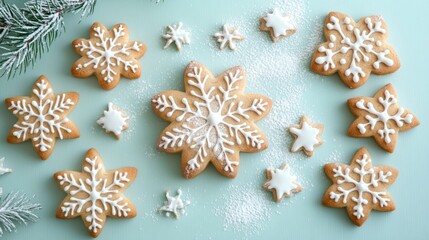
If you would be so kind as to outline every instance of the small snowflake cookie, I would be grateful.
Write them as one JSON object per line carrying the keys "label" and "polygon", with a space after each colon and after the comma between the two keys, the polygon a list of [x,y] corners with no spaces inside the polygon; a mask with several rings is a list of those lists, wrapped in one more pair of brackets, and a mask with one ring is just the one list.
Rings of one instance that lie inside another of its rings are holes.
{"label": "small snowflake cookie", "polygon": [[236,27],[230,26],[226,24],[224,24],[222,30],[223,31],[218,32],[213,35],[217,42],[220,43],[219,47],[222,51],[227,45],[231,50],[236,50],[236,43],[244,40],[244,36],[240,34],[240,33]]}
{"label": "small snowflake cookie", "polygon": [[294,193],[301,192],[302,188],[300,184],[297,181],[296,177],[291,174],[289,166],[285,163],[278,169],[271,167],[267,168],[266,172],[267,182],[264,183],[263,187],[273,193],[273,197],[276,202],[281,202],[285,198],[290,196]]}
{"label": "small snowflake cookie", "polygon": [[388,33],[387,27],[385,22],[381,16],[372,16],[364,17],[356,23],[347,15],[335,12],[330,12],[326,18],[324,31],[327,42],[320,44],[315,51],[311,64],[311,69],[315,72],[324,75],[330,75],[337,72],[342,80],[348,87],[353,88],[359,87],[365,83],[372,72],[380,75],[392,73],[400,68],[400,61],[393,47],[387,43]]}
{"label": "small snowflake cookie", "polygon": [[396,92],[391,84],[387,84],[376,93],[374,97],[358,97],[347,100],[351,112],[358,118],[350,125],[348,131],[349,136],[360,138],[367,137],[374,137],[379,146],[385,150],[392,153],[394,151],[398,136],[399,131],[406,131],[419,125],[419,121],[414,114],[408,110],[397,105],[398,100]]}
{"label": "small snowflake cookie", "polygon": [[313,124],[307,116],[302,116],[301,120],[299,125],[292,125],[289,129],[290,133],[294,136],[295,139],[293,143],[292,142],[291,152],[297,152],[303,150],[305,154],[309,157],[313,155],[315,147],[319,146],[324,143],[321,138],[324,128],[323,124]]}
{"label": "small snowflake cookie", "polygon": [[190,204],[189,200],[184,201],[181,199],[182,193],[181,189],[179,189],[176,196],[171,196],[169,191],[166,192],[166,195],[167,201],[164,202],[164,206],[162,206],[159,210],[160,213],[164,213],[168,218],[172,213],[176,219],[180,219],[178,218],[185,213],[185,211],[186,207]]}
{"label": "small snowflake cookie", "polygon": [[239,152],[257,152],[266,149],[268,145],[267,139],[260,129],[256,126],[255,122],[266,116],[271,109],[272,105],[271,99],[261,95],[244,93],[246,79],[243,69],[239,66],[231,68],[216,77],[202,64],[196,62],[192,62],[185,68],[184,77],[185,92],[177,91],[166,91],[152,97],[152,105],[155,112],[158,116],[171,123],[161,134],[157,144],[159,149],[169,153],[182,152],[182,173],[185,178],[192,178],[201,173],[207,166],[210,161],[223,176],[233,178],[237,175],[239,162]]}
{"label": "small snowflake cookie", "polygon": [[80,78],[86,78],[94,74],[97,78],[100,85],[103,89],[108,90],[113,89],[119,83],[121,76],[130,79],[138,79],[141,75],[141,66],[137,59],[141,58],[146,51],[146,47],[144,43],[136,41],[129,41],[129,32],[127,26],[123,23],[115,25],[110,31],[101,23],[95,22],[90,28],[90,39],[77,39],[73,41],[72,45],[75,51],[82,57],[73,64],[71,71],[73,76]]}
{"label": "small snowflake cookie", "polygon": [[273,42],[276,42],[286,37],[288,37],[292,35],[296,32],[296,29],[289,16],[280,12],[278,9],[274,9],[272,13],[268,13],[265,17],[260,18],[260,30],[265,32],[269,32],[271,38]]}
{"label": "small snowflake cookie", "polygon": [[103,229],[108,215],[115,218],[132,218],[137,215],[137,211],[133,203],[124,196],[123,192],[134,180],[137,174],[137,169],[133,167],[126,167],[114,170],[106,171],[101,157],[95,149],[90,149],[86,154],[83,160],[81,172],[69,171],[61,171],[54,174],[54,178],[57,183],[67,194],[66,198],[62,202],[57,211],[57,217],[64,219],[74,218],[80,216],[92,237],[97,237]]}
{"label": "small snowflake cookie", "polygon": [[113,133],[117,139],[120,139],[122,132],[128,129],[128,125],[127,121],[129,120],[129,116],[122,110],[117,107],[117,106],[110,102],[108,105],[108,110],[104,111],[104,115],[96,121],[104,130],[105,128],[106,133]]}
{"label": "small snowflake cookie", "polygon": [[178,51],[182,51],[182,46],[190,43],[190,33],[182,28],[184,23],[180,22],[179,23],[167,26],[167,30],[166,34],[162,35],[163,38],[166,39],[166,44],[164,45],[164,49],[168,48],[171,44],[171,42],[175,44]]}
{"label": "small snowflake cookie", "polygon": [[11,130],[7,138],[8,143],[19,143],[31,140],[35,150],[42,160],[48,159],[54,149],[56,138],[65,139],[74,138],[78,138],[80,134],[75,124],[66,117],[75,107],[80,95],[76,92],[69,92],[55,95],[51,85],[47,78],[43,75],[38,78],[33,87],[31,97],[23,96],[8,98],[5,101],[8,108],[18,119]]}
{"label": "small snowflake cookie", "polygon": [[7,173],[11,173],[12,171],[12,169],[10,168],[4,167],[4,162],[5,158],[3,157],[1,158],[0,159],[0,176],[3,175]]}
{"label": "small snowflake cookie", "polygon": [[324,168],[325,173],[333,183],[326,191],[322,200],[325,206],[337,208],[346,208],[350,219],[358,226],[361,226],[368,218],[372,209],[379,211],[391,211],[395,210],[395,205],[390,195],[387,191],[387,188],[394,183],[398,175],[398,171],[392,167],[384,166],[373,167],[371,158],[368,152],[364,147],[357,151],[349,165],[337,163],[326,164]]}

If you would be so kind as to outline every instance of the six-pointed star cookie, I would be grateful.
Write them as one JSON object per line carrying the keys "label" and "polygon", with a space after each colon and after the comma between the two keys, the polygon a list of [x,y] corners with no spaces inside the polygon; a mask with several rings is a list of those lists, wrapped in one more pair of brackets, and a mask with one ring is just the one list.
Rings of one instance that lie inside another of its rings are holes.
{"label": "six-pointed star cookie", "polygon": [[285,162],[279,169],[275,169],[272,167],[267,168],[266,172],[267,182],[264,183],[263,187],[273,193],[273,197],[276,202],[280,202],[285,198],[290,196],[294,193],[301,192],[302,188],[298,182],[297,183],[296,177],[291,174],[289,166]]}
{"label": "six-pointed star cookie", "polygon": [[386,42],[388,37],[388,32],[386,24],[384,20],[381,16],[369,16],[361,18],[356,24],[347,14],[332,12],[326,17],[324,32],[327,41],[319,45],[315,51],[311,63],[311,69],[315,72],[324,75],[330,75],[337,72],[344,83],[351,88],[355,88],[359,87],[365,83],[372,72],[376,74],[387,74],[396,71],[400,66],[400,61],[393,47]]}
{"label": "six-pointed star cookie", "polygon": [[82,57],[73,64],[71,71],[74,77],[85,78],[95,74],[101,87],[106,90],[113,89],[120,82],[121,75],[129,79],[136,79],[140,77],[141,73],[141,64],[136,60],[143,56],[146,50],[146,46],[142,42],[134,41],[129,41],[129,34],[127,26],[123,23],[115,25],[110,31],[101,23],[95,22],[90,29],[90,39],[78,39],[73,41],[72,45],[75,51]]}
{"label": "six-pointed star cookie", "polygon": [[46,160],[51,154],[55,146],[56,138],[64,139],[73,138],[78,138],[80,134],[76,126],[66,117],[74,108],[79,98],[79,94],[75,92],[70,92],[54,95],[52,87],[47,78],[43,75],[38,78],[33,87],[31,97],[23,96],[8,98],[5,101],[8,108],[18,119],[11,130],[7,138],[8,143],[20,143],[28,140],[32,141],[35,150],[42,160]]}
{"label": "six-pointed star cookie", "polygon": [[303,150],[305,154],[309,157],[313,155],[315,147],[320,145],[324,142],[321,137],[324,127],[322,124],[313,124],[306,116],[302,116],[301,120],[299,125],[292,125],[289,129],[290,132],[295,138],[291,148],[291,152],[296,152],[300,150]]}
{"label": "six-pointed star cookie", "polygon": [[381,148],[389,152],[393,152],[398,138],[398,132],[408,130],[419,125],[419,120],[408,110],[397,105],[398,100],[396,92],[391,84],[387,84],[376,93],[374,97],[358,97],[350,99],[347,101],[350,110],[357,118],[350,126],[348,130],[349,136],[356,137],[374,137],[374,138]]}
{"label": "six-pointed star cookie", "polygon": [[276,42],[286,37],[288,37],[292,35],[296,32],[296,29],[291,20],[289,16],[282,13],[277,9],[274,9],[272,13],[269,13],[265,16],[260,19],[260,30],[265,32],[269,32],[271,38],[273,42]]}
{"label": "six-pointed star cookie", "polygon": [[267,115],[273,105],[271,99],[261,95],[244,93],[246,79],[242,68],[237,66],[227,70],[216,77],[202,64],[196,62],[192,62],[185,68],[184,77],[185,92],[177,91],[166,91],[152,97],[152,105],[156,114],[165,120],[172,123],[161,133],[158,142],[158,148],[169,153],[174,153],[182,151],[182,173],[185,178],[192,178],[201,173],[207,166],[210,161],[222,175],[233,178],[237,175],[239,162],[239,152],[257,152],[266,149],[268,145],[267,139],[260,129],[256,126],[255,122]]}
{"label": "six-pointed star cookie", "polygon": [[394,203],[387,189],[396,179],[398,174],[397,170],[388,166],[383,166],[373,167],[371,158],[368,152],[364,147],[357,151],[349,165],[337,163],[326,164],[324,168],[326,174],[333,183],[326,191],[322,201],[325,206],[337,208],[341,208],[345,207],[351,220],[358,226],[361,226],[368,218],[372,209],[379,211],[393,211],[395,207]]}
{"label": "six-pointed star cookie", "polygon": [[80,216],[92,237],[97,237],[101,232],[108,216],[119,218],[134,218],[137,214],[137,210],[130,200],[127,199],[122,192],[133,182],[137,174],[137,169],[132,167],[126,167],[106,172],[100,154],[94,149],[90,149],[84,158],[82,165],[82,172],[68,171],[61,171],[54,174],[54,179],[58,184],[67,194],[57,211],[57,217],[67,219]]}

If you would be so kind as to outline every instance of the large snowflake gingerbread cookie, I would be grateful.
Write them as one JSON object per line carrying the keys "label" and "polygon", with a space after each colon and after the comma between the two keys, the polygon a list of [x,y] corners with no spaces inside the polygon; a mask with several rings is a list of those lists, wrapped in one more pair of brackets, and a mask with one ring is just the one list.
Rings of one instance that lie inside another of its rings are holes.
{"label": "large snowflake gingerbread cookie", "polygon": [[182,152],[182,171],[185,178],[191,178],[201,173],[207,166],[210,161],[222,175],[233,178],[237,175],[239,162],[239,152],[255,152],[265,150],[268,145],[266,137],[256,125],[255,122],[267,115],[273,105],[271,99],[261,95],[244,93],[245,77],[243,69],[237,66],[229,69],[216,77],[203,65],[192,61],[185,70],[184,75],[185,92],[177,91],[168,91],[160,93],[152,98],[152,106],[157,115],[172,123],[161,133],[158,143],[159,149],[171,153]]}
{"label": "large snowflake gingerbread cookie", "polygon": [[394,151],[398,136],[398,132],[408,130],[419,125],[419,120],[408,110],[397,105],[398,100],[396,92],[391,84],[387,84],[376,93],[374,97],[357,97],[348,100],[348,105],[351,111],[358,118],[349,126],[348,134],[353,137],[373,137],[380,146],[385,150],[392,153]]}
{"label": "large snowflake gingerbread cookie", "polygon": [[137,174],[137,169],[132,167],[126,167],[110,171],[106,171],[100,155],[95,149],[90,149],[84,158],[82,165],[82,172],[68,171],[61,171],[54,174],[54,179],[58,184],[67,194],[57,211],[57,217],[67,219],[73,218],[81,216],[88,231],[92,237],[97,237],[101,232],[108,216],[116,218],[134,218],[137,214],[136,207],[126,198],[122,192],[133,182]]}
{"label": "large snowflake gingerbread cookie", "polygon": [[325,206],[339,208],[345,207],[351,220],[358,226],[361,226],[368,218],[372,209],[379,211],[391,211],[395,210],[395,205],[387,189],[396,179],[398,174],[397,170],[388,166],[383,166],[373,167],[371,158],[366,148],[362,148],[357,151],[349,165],[337,163],[326,164],[324,168],[326,175],[331,179],[333,183],[326,191],[322,201]]}
{"label": "large snowflake gingerbread cookie", "polygon": [[42,160],[48,159],[54,149],[56,138],[65,139],[74,138],[78,138],[80,134],[75,124],[66,117],[75,107],[80,95],[76,92],[69,92],[55,95],[51,85],[47,78],[43,75],[38,78],[33,87],[31,97],[23,96],[8,98],[5,101],[8,108],[18,119],[11,130],[7,138],[8,143],[19,143],[31,140],[35,150]]}
{"label": "large snowflake gingerbread cookie", "polygon": [[386,43],[388,36],[388,32],[386,24],[381,16],[370,16],[364,17],[356,23],[347,15],[335,12],[330,12],[327,17],[325,23],[324,31],[327,42],[320,44],[315,51],[311,64],[311,69],[317,73],[324,75],[330,75],[338,72],[339,76],[348,87],[353,88],[357,88],[364,84],[372,72],[376,74],[388,74],[397,70],[400,66],[400,61],[393,47]]}
{"label": "large snowflake gingerbread cookie", "polygon": [[95,74],[101,87],[106,90],[114,89],[120,81],[121,75],[129,79],[136,79],[140,77],[141,73],[141,66],[137,59],[141,58],[146,51],[146,47],[144,43],[136,41],[129,41],[129,34],[127,26],[123,23],[115,25],[110,31],[101,23],[95,22],[90,29],[90,39],[77,39],[73,41],[72,45],[76,52],[82,57],[73,64],[71,71],[74,77],[85,78]]}

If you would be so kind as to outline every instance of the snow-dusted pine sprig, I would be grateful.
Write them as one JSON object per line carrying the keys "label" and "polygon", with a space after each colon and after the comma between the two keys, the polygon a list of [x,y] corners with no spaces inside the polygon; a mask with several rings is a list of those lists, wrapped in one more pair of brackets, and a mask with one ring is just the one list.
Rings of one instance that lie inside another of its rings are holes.
{"label": "snow-dusted pine sprig", "polygon": [[37,221],[38,217],[33,211],[41,209],[41,205],[37,203],[31,203],[32,198],[18,192],[8,194],[3,198],[2,190],[0,187],[0,237],[6,232],[16,231],[17,223],[26,225],[30,222],[33,222]]}
{"label": "snow-dusted pine sprig", "polygon": [[9,78],[13,76],[18,72],[20,73],[25,72],[27,67],[34,64],[35,62],[43,53],[48,51],[53,41],[65,30],[64,25],[64,14],[69,13],[80,13],[82,18],[92,14],[97,0],[31,0],[25,3],[21,9],[14,4],[5,3],[5,0],[0,0],[0,47],[1,51],[0,58],[0,69],[2,72],[2,76],[6,74]]}

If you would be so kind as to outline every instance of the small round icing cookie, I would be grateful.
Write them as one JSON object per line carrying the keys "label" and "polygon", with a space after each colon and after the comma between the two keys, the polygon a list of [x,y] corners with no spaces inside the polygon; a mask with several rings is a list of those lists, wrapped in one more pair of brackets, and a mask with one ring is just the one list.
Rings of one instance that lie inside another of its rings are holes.
{"label": "small round icing cookie", "polygon": [[47,78],[43,75],[38,78],[33,87],[30,97],[24,96],[12,97],[5,100],[8,110],[12,112],[18,119],[9,133],[7,140],[10,143],[19,143],[31,140],[35,151],[39,155],[42,160],[46,160],[52,154],[57,138],[62,139],[78,138],[80,135],[79,131],[72,121],[67,116],[75,107],[79,99],[79,94],[76,92],[69,92],[55,95],[51,85]]}
{"label": "small round icing cookie", "polygon": [[326,18],[324,30],[325,37],[327,41],[319,45],[316,49],[312,59],[310,68],[315,72],[324,75],[330,75],[338,72],[341,79],[349,88],[356,88],[362,86],[367,80],[372,72],[376,74],[388,74],[396,71],[400,66],[400,61],[393,47],[387,43],[388,31],[385,21],[381,16],[369,16],[361,18],[356,24],[348,15],[336,12],[330,12]]}
{"label": "small round icing cookie", "polygon": [[132,80],[141,77],[141,66],[137,59],[142,57],[146,51],[146,47],[144,43],[136,41],[129,41],[129,32],[127,26],[123,23],[117,24],[109,31],[102,23],[96,22],[90,27],[90,39],[75,39],[72,44],[74,50],[82,57],[73,64],[71,71],[72,75],[79,78],[86,78],[92,75],[96,76],[99,84],[103,89],[108,90],[112,89],[117,86],[122,76]]}
{"label": "small round icing cookie", "polygon": [[218,32],[213,35],[216,40],[219,44],[219,47],[222,51],[227,45],[231,50],[235,50],[237,46],[236,47],[236,43],[244,40],[245,39],[243,35],[241,35],[237,28],[226,24],[224,24],[222,28],[222,31]]}
{"label": "small round icing cookie", "polygon": [[167,30],[165,34],[161,36],[166,40],[166,44],[164,45],[164,49],[168,48],[173,42],[176,46],[177,50],[180,51],[182,50],[182,46],[185,45],[190,44],[190,32],[181,28],[183,27],[183,23],[181,22],[176,23],[178,24],[174,24],[167,26]]}
{"label": "small round icing cookie", "polygon": [[266,175],[267,181],[263,185],[264,188],[272,192],[274,200],[277,202],[281,202],[284,198],[289,197],[294,193],[301,192],[302,188],[300,184],[297,181],[296,177],[291,174],[289,166],[285,162],[280,168],[276,168],[270,167],[266,169]]}
{"label": "small round icing cookie", "polygon": [[114,134],[117,139],[120,139],[122,132],[128,129],[128,124],[129,116],[122,110],[117,107],[117,106],[110,102],[108,105],[108,110],[104,111],[104,115],[96,121],[103,129],[105,129],[106,133],[110,133]]}
{"label": "small round icing cookie", "polygon": [[323,197],[322,202],[325,206],[337,208],[346,208],[348,215],[352,222],[358,226],[362,226],[368,218],[372,210],[383,211],[391,211],[395,210],[395,205],[390,195],[387,191],[387,188],[394,183],[398,175],[398,171],[392,167],[386,166],[380,166],[376,167],[372,166],[372,161],[368,152],[364,147],[357,151],[349,165],[338,163],[325,164],[324,169],[325,173],[333,183],[326,191]]}
{"label": "small round icing cookie", "polygon": [[81,172],[71,171],[61,171],[54,174],[54,179],[57,183],[67,194],[67,195],[60,205],[56,213],[57,218],[68,219],[80,216],[82,219],[90,235],[95,238],[101,233],[103,229],[108,216],[116,218],[134,218],[137,214],[137,210],[131,201],[126,198],[123,192],[134,180],[137,175],[137,169],[133,167],[125,167],[113,170],[106,171],[101,157],[95,149],[90,149],[86,154],[83,160]]}
{"label": "small round icing cookie", "polygon": [[360,138],[367,137],[373,137],[381,148],[392,153],[395,149],[396,144],[399,132],[408,130],[417,126],[420,124],[416,116],[409,110],[399,106],[396,91],[390,83],[381,88],[373,97],[358,97],[350,99],[347,102],[350,110],[357,118],[350,126],[348,130],[348,135],[354,137]]}
{"label": "small round icing cookie", "polygon": [[191,62],[186,68],[184,74],[185,91],[165,91],[154,96],[151,101],[155,113],[164,120],[171,122],[169,126],[164,129],[158,140],[157,145],[160,150],[170,153],[182,152],[182,173],[185,178],[193,178],[202,172],[211,162],[222,175],[233,178],[237,175],[239,166],[239,152],[256,152],[264,150],[269,146],[265,136],[255,123],[268,114],[272,106],[272,99],[261,95],[244,93],[246,78],[243,69],[239,66],[228,69],[218,76],[214,76],[206,66],[196,62]]}
{"label": "small round icing cookie", "polygon": [[315,147],[319,146],[324,142],[321,138],[324,128],[323,124],[313,124],[310,119],[305,116],[302,116],[301,120],[299,125],[293,125],[289,128],[289,132],[293,135],[295,139],[293,143],[292,142],[291,152],[297,152],[301,150],[309,157],[313,155]]}
{"label": "small round icing cookie", "polygon": [[291,19],[288,15],[281,13],[278,9],[274,9],[272,13],[269,13],[265,16],[260,18],[260,30],[265,32],[269,32],[271,38],[273,42],[276,42],[286,37],[288,37],[292,35],[296,32],[296,29]]}
{"label": "small round icing cookie", "polygon": [[172,213],[177,220],[180,216],[184,214],[187,206],[191,204],[189,200],[184,201],[181,199],[182,193],[181,189],[177,189],[177,195],[175,196],[171,196],[169,191],[166,191],[166,195],[167,201],[164,202],[164,206],[160,207],[159,210],[160,213],[164,213],[168,217],[172,215]]}

